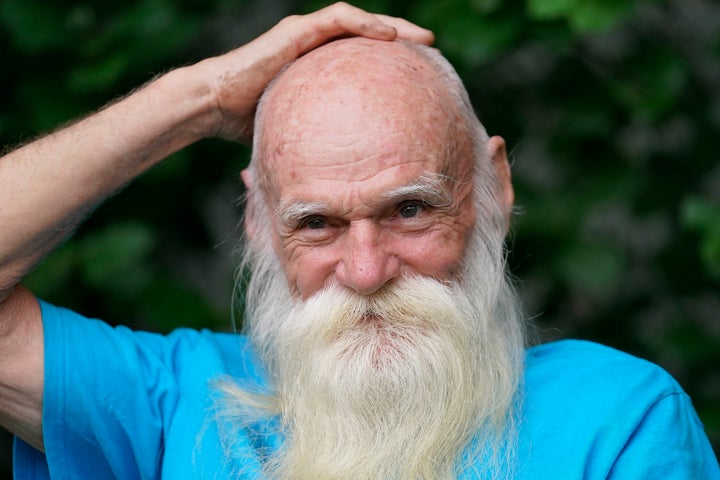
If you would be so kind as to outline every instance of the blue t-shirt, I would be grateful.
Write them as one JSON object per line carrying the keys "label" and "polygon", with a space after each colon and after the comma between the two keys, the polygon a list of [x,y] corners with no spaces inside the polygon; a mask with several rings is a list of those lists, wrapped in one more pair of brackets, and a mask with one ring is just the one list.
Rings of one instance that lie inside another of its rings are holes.
{"label": "blue t-shirt", "polygon": [[[14,457],[16,479],[209,479],[256,478],[264,451],[282,440],[243,430],[232,448],[242,451],[242,462],[228,463],[214,418],[212,381],[226,375],[262,381],[262,369],[244,336],[182,329],[166,336],[135,331],[84,318],[70,311],[41,302],[45,340],[45,385],[43,420],[45,455],[16,439]],[[527,350],[523,406],[519,437],[519,480],[568,479],[720,479],[720,469],[689,398],[665,371],[650,363],[606,347],[583,341],[558,341]]]}

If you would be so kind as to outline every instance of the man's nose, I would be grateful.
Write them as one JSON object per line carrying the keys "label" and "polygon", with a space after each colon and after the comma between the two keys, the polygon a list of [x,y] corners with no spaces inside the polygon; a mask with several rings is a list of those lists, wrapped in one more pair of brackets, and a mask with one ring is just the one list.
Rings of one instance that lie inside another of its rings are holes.
{"label": "man's nose", "polygon": [[339,283],[360,293],[366,295],[371,294],[383,287],[387,282],[398,276],[400,268],[398,259],[396,255],[388,253],[386,245],[381,245],[382,227],[369,220],[352,221],[346,233],[342,257],[336,269],[336,276]]}

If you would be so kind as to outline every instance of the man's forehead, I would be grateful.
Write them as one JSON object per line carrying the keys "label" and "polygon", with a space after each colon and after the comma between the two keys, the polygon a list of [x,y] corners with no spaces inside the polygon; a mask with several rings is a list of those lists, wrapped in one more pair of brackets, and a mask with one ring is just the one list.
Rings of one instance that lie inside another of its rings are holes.
{"label": "man's forehead", "polygon": [[[364,203],[373,203],[374,199],[391,196],[403,189],[409,190],[417,184],[430,185],[428,178],[450,178],[445,163],[441,159],[426,155],[419,149],[382,150],[379,154],[356,157],[356,161],[346,161],[350,156],[357,154],[348,148],[347,155],[331,150],[325,154],[300,152],[295,156],[278,157],[273,170],[268,177],[267,188],[276,200],[298,197],[307,198],[347,198],[362,197]],[[365,146],[359,146],[357,150],[366,150]]]}

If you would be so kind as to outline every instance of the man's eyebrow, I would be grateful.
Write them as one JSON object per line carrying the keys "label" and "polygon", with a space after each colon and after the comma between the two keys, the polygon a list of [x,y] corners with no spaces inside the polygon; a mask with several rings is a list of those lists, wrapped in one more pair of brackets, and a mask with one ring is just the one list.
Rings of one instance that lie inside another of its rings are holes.
{"label": "man's eyebrow", "polygon": [[319,215],[325,215],[330,209],[326,203],[320,202],[308,202],[296,199],[287,199],[280,202],[275,210],[275,214],[281,224],[287,227],[295,227],[301,220],[310,216]]}
{"label": "man's eyebrow", "polygon": [[452,195],[447,186],[448,182],[453,182],[451,178],[442,174],[436,173],[434,174],[425,174],[409,184],[404,186],[398,187],[387,192],[383,196],[387,201],[395,202],[410,199],[419,199],[431,206],[440,207],[447,206],[452,203]]}
{"label": "man's eyebrow", "polygon": [[[382,196],[384,203],[397,203],[405,200],[416,199],[435,207],[442,207],[452,204],[452,195],[447,186],[448,182],[453,182],[452,178],[442,174],[425,174],[414,181],[406,185],[398,187],[386,192]],[[293,198],[281,201],[274,212],[281,225],[291,228],[295,227],[302,220],[311,216],[326,216],[331,209],[330,205],[324,202],[311,202]]]}

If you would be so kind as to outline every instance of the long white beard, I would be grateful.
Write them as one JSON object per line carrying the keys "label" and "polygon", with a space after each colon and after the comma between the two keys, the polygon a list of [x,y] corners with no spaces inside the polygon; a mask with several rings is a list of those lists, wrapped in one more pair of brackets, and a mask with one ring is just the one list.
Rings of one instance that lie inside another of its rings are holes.
{"label": "long white beard", "polygon": [[[451,479],[468,472],[475,478],[511,478],[514,465],[515,394],[521,377],[524,342],[521,321],[515,298],[505,279],[491,268],[469,268],[462,286],[420,277],[403,279],[368,297],[334,286],[320,292],[305,302],[291,300],[283,275],[278,266],[260,268],[263,287],[255,290],[254,315],[247,331],[269,370],[272,396],[254,394],[252,388],[226,384],[222,415],[247,426],[268,415],[279,415],[286,441],[281,449],[269,457],[264,469],[267,478],[300,480]],[[470,248],[472,257],[483,257],[481,250]],[[265,259],[274,264],[273,255],[269,252]]]}
{"label": "long white beard", "polygon": [[274,378],[286,432],[286,447],[270,466],[272,477],[287,479],[447,479],[456,477],[459,456],[481,426],[500,434],[505,420],[512,389],[512,365],[503,359],[486,358],[485,329],[477,327],[488,322],[471,314],[472,309],[462,292],[428,278],[410,278],[394,284],[371,296],[362,296],[337,287],[324,290],[306,302],[297,305],[271,338],[276,356]]}

